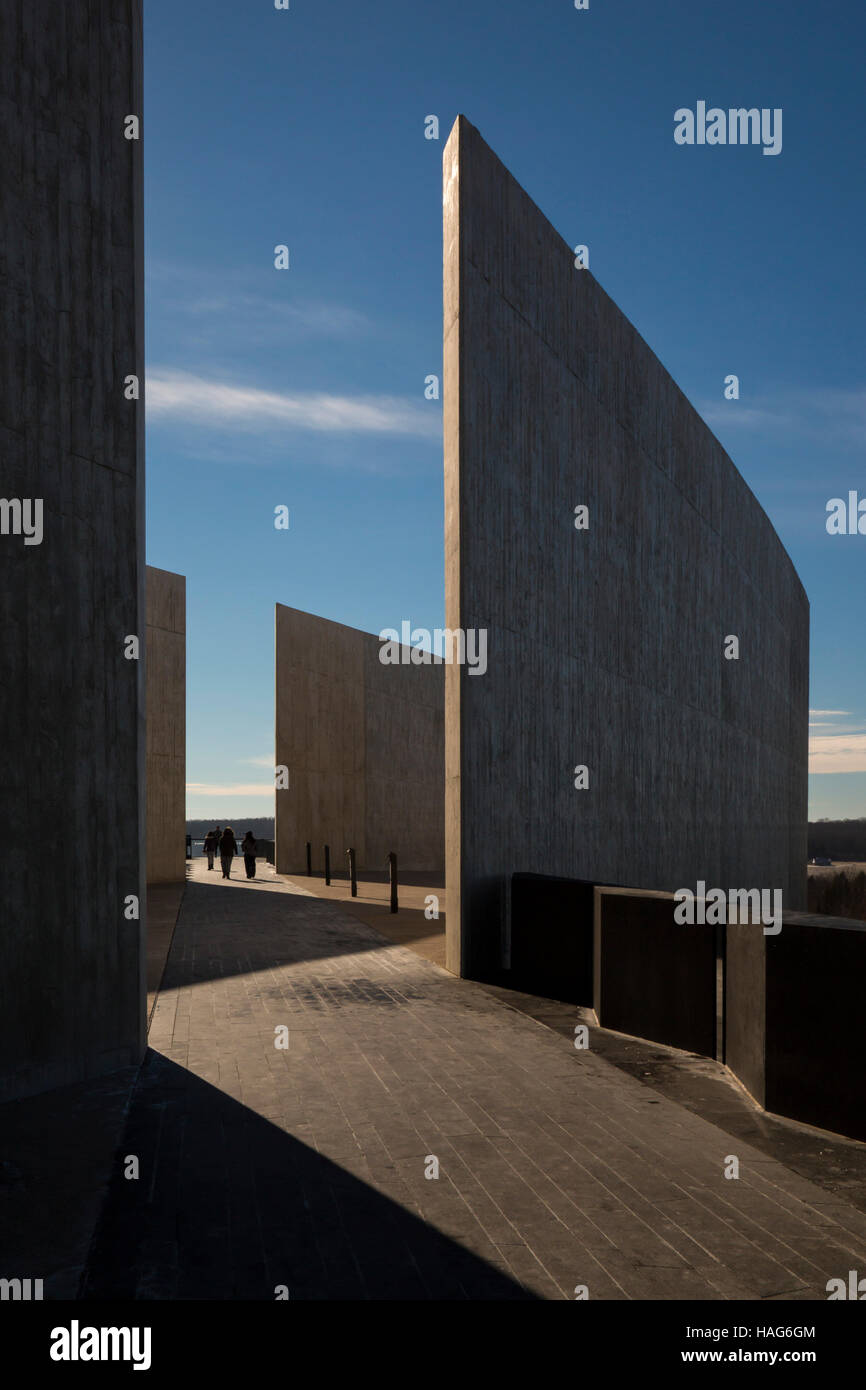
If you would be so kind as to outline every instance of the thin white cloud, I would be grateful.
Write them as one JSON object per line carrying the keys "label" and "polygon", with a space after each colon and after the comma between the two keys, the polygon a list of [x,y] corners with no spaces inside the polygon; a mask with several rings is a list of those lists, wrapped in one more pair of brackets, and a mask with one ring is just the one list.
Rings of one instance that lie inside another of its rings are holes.
{"label": "thin white cloud", "polygon": [[236,760],[239,762],[257,765],[257,766],[270,767],[274,767],[274,760],[273,756],[264,755],[266,756],[242,758]]}
{"label": "thin white cloud", "polygon": [[809,709],[809,715],[822,716],[849,716],[851,712],[844,710],[817,709]]}
{"label": "thin white cloud", "polygon": [[332,433],[356,433],[411,436],[434,440],[441,434],[441,415],[434,409],[399,398],[384,396],[346,396],[327,393],[280,393],[249,386],[241,386],[172,368],[148,368],[146,380],[146,407],[149,422],[171,422],[257,434],[272,434],[277,429],[296,429]]}
{"label": "thin white cloud", "polygon": [[707,424],[714,428],[718,426],[759,429],[771,428],[789,428],[792,422],[790,417],[778,412],[758,407],[740,406],[738,402],[730,402],[720,406],[717,402],[705,402],[697,408]]}
{"label": "thin white cloud", "polygon": [[205,295],[190,299],[181,304],[182,311],[194,318],[224,317],[232,327],[236,336],[239,328],[246,339],[268,337],[276,332],[296,331],[308,335],[345,338],[356,336],[359,332],[370,329],[369,320],[362,314],[346,306],[330,303],[293,303],[251,294]]}
{"label": "thin white cloud", "polygon": [[186,784],[186,793],[193,796],[209,795],[274,797],[274,783],[257,784],[259,783],[210,784],[190,782]]}
{"label": "thin white cloud", "polygon": [[809,773],[816,774],[866,772],[866,732],[859,732],[816,735],[809,739]]}
{"label": "thin white cloud", "polygon": [[[168,330],[173,341],[213,346],[223,336],[236,352],[239,345],[251,346],[311,338],[349,340],[382,332],[382,322],[373,322],[365,313],[338,302],[298,297],[296,290],[271,271],[263,276],[262,269],[222,267],[217,271],[191,263],[148,262],[148,292],[163,332]],[[259,288],[266,279],[268,291]]]}
{"label": "thin white cloud", "polygon": [[854,389],[825,389],[815,392],[814,403],[815,410],[823,414],[826,423],[834,433],[860,445],[866,443],[866,388]]}
{"label": "thin white cloud", "polygon": [[747,396],[737,401],[721,401],[717,398],[703,400],[696,406],[704,419],[713,429],[752,429],[758,432],[786,433],[791,432],[831,445],[860,447],[866,444],[866,387],[844,389],[818,388],[805,393],[784,390],[772,391],[752,398]]}

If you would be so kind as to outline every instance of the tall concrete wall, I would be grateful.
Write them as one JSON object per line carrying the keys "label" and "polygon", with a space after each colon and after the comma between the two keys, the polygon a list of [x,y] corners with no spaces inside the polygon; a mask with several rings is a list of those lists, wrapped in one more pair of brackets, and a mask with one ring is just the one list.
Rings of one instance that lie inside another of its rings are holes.
{"label": "tall concrete wall", "polygon": [[[0,135],[4,189],[0,203],[0,293],[4,307],[0,344],[0,452],[5,499],[42,499],[42,543],[25,545],[23,535],[0,534],[0,695],[0,819],[8,843],[0,936],[0,1097],[21,1096],[138,1061],[144,1047],[144,981],[141,930],[144,908],[144,660],[124,659],[126,636],[144,637],[143,402],[124,399],[124,376],[143,373],[143,267],[141,143],[124,139],[124,117],[141,113],[141,13],[137,2],[86,0],[64,6],[42,0],[5,0],[0,7]],[[139,897],[141,919],[125,916],[126,898]]]}
{"label": "tall concrete wall", "polygon": [[276,713],[275,762],[289,769],[290,786],[276,792],[276,871],[297,873],[305,868],[304,845],[311,840],[317,868],[322,869],[322,844],[330,844],[332,866],[338,871],[346,868],[345,849],[355,848],[359,869],[386,869],[388,852],[397,852],[399,869],[441,872],[444,866],[443,787],[444,763],[443,721],[444,717],[443,666],[433,665],[383,665],[379,659],[380,641],[373,635],[277,604],[275,626]]}
{"label": "tall concrete wall", "polygon": [[[508,962],[507,877],[519,871],[569,876],[599,883],[669,890],[697,885],[782,887],[787,908],[805,904],[808,603],[795,571],[769,521],[733,464],[637,332],[593,279],[468,122],[460,117],[444,151],[444,357],[446,626],[488,629],[488,671],[481,677],[456,666],[446,667],[446,830],[448,968],[473,975]],[[740,660],[723,659],[726,635],[739,636]],[[589,530],[575,530],[574,507],[589,506]],[[589,768],[589,789],[574,789],[574,768]]]}
{"label": "tall concrete wall", "polygon": [[147,566],[147,638],[146,739],[147,883],[182,881],[185,877],[185,808],[186,582],[184,576]]}

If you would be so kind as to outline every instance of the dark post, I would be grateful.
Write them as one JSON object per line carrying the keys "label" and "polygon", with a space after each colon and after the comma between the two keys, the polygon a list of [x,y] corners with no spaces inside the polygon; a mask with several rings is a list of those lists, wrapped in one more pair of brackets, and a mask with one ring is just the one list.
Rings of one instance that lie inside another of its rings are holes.
{"label": "dark post", "polygon": [[330,850],[327,844],[324,847],[324,873],[326,885],[330,885],[331,880],[330,873]]}
{"label": "dark post", "polygon": [[308,877],[312,877],[311,845],[311,842],[306,842],[306,872]]}
{"label": "dark post", "polygon": [[357,897],[356,857],[355,857],[355,849],[351,848],[346,851],[349,859],[350,891],[352,897]]}
{"label": "dark post", "polygon": [[390,852],[388,857],[390,886],[390,913],[394,914],[398,912],[398,891],[397,868],[397,857],[395,852]]}

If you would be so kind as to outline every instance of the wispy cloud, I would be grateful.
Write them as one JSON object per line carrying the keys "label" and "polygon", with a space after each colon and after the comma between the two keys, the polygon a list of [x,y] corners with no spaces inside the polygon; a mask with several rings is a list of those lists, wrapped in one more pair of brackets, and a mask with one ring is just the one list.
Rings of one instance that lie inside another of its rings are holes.
{"label": "wispy cloud", "polygon": [[809,742],[809,771],[814,774],[866,772],[866,731],[839,733],[812,736]]}
{"label": "wispy cloud", "polygon": [[351,338],[372,327],[366,316],[348,306],[324,302],[289,302],[248,293],[205,295],[187,300],[178,310],[196,320],[224,320],[231,326],[235,340],[240,334],[246,343],[267,341],[274,336],[294,332],[304,336]]}
{"label": "wispy cloud", "polygon": [[214,784],[187,782],[186,787],[187,795],[198,796],[206,795],[213,796],[257,796],[274,798],[274,783],[257,784],[236,783]]}
{"label": "wispy cloud", "polygon": [[791,414],[756,406],[743,406],[739,403],[732,402],[722,405],[715,401],[711,402],[705,401],[698,405],[699,412],[705,421],[713,428],[724,426],[762,430],[786,430],[793,427],[793,420]]}
{"label": "wispy cloud", "polygon": [[283,345],[292,340],[315,338],[350,340],[366,334],[381,332],[383,327],[352,306],[331,301],[299,297],[289,280],[269,272],[267,291],[258,288],[262,283],[262,270],[220,267],[219,272],[198,266],[157,263],[148,265],[148,286],[152,310],[180,346],[213,345],[222,337],[234,347],[253,348],[279,341]]}
{"label": "wispy cloud", "polygon": [[811,735],[809,741],[809,771],[814,774],[831,773],[854,773],[866,771],[866,733],[861,720],[847,726],[842,720],[853,718],[850,711],[838,709],[810,709],[808,714],[824,717],[810,721],[809,729],[831,729],[832,733],[820,733]]}
{"label": "wispy cloud", "polygon": [[866,443],[866,386],[846,389],[815,388],[805,392],[782,390],[767,393],[752,399],[724,402],[716,398],[697,403],[697,408],[704,419],[713,429],[751,430],[756,432],[783,436],[792,433],[817,441],[825,445],[861,447]]}
{"label": "wispy cloud", "polygon": [[236,761],[266,767],[274,767],[274,759],[272,755],[265,755],[263,756],[250,757],[237,759]]}
{"label": "wispy cloud", "polygon": [[397,397],[340,395],[324,392],[281,393],[246,385],[239,385],[168,367],[148,368],[146,380],[146,408],[149,422],[171,422],[259,435],[290,429],[343,434],[351,433],[406,436],[433,440],[441,435],[441,415],[433,408]]}

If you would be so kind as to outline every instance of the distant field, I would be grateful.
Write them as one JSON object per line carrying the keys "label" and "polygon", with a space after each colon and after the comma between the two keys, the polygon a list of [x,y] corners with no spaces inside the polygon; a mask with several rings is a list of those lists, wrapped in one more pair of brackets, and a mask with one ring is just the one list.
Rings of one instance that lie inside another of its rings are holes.
{"label": "distant field", "polygon": [[860,872],[866,872],[866,861],[856,861],[834,860],[832,864],[828,866],[808,865],[809,875],[830,875],[841,872],[853,876]]}

